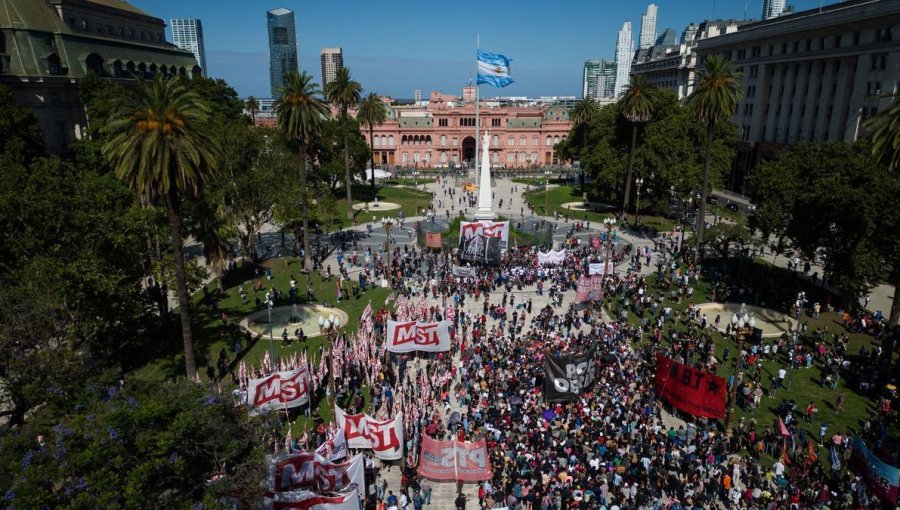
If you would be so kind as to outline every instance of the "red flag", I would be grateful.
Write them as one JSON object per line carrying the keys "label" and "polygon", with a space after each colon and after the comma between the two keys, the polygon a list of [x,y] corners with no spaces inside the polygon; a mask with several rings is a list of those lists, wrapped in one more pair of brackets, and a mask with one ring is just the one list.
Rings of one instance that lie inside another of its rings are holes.
{"label": "red flag", "polygon": [[807,440],[807,447],[808,451],[807,458],[807,463],[811,464],[815,463],[818,459],[818,457],[815,446],[812,439],[808,437]]}
{"label": "red flag", "polygon": [[426,232],[425,246],[430,248],[434,248],[441,249],[441,232]]}
{"label": "red flag", "polygon": [[778,417],[779,431],[780,435],[784,437],[790,437],[791,435],[781,417],[780,416]]}
{"label": "red flag", "polygon": [[786,465],[790,465],[790,459],[787,453],[786,444],[783,444],[782,446],[781,459],[782,463]]}

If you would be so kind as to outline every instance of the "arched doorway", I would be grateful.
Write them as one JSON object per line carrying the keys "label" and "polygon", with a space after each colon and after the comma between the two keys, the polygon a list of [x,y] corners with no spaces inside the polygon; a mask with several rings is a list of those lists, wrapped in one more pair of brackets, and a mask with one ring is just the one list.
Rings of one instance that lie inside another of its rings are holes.
{"label": "arched doorway", "polygon": [[476,147],[476,143],[475,138],[471,136],[468,136],[462,140],[463,158],[467,164],[474,164]]}

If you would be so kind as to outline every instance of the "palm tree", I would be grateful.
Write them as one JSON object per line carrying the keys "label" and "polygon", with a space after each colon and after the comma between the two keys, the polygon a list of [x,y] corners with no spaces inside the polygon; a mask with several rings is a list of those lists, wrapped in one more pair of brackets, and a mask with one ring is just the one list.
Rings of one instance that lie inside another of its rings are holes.
{"label": "palm tree", "polygon": [[309,217],[307,175],[307,148],[312,139],[320,133],[322,122],[328,115],[328,109],[320,98],[320,90],[308,73],[295,71],[285,76],[286,83],[281,92],[281,96],[275,101],[274,108],[280,128],[286,138],[297,142],[300,165],[300,175],[302,191],[303,237],[303,266],[306,267],[309,255],[309,240],[308,223]]}
{"label": "palm tree", "polygon": [[699,121],[705,124],[707,129],[701,198],[698,211],[698,226],[696,240],[698,248],[702,242],[705,230],[705,214],[709,183],[709,173],[711,161],[711,150],[716,124],[722,119],[729,118],[735,113],[738,103],[742,97],[741,76],[730,60],[711,55],[704,59],[703,69],[698,72],[697,86],[687,99],[687,106],[692,110]]}
{"label": "palm tree", "polygon": [[598,111],[598,105],[590,96],[586,96],[581,102],[576,105],[573,111],[572,119],[576,126],[580,126],[582,130],[583,136],[581,156],[581,163],[582,167],[581,172],[580,186],[582,196],[585,197],[585,176],[586,170],[585,166],[588,147],[588,127],[591,120]]}
{"label": "palm tree", "polygon": [[349,68],[341,67],[337,71],[334,79],[325,86],[325,93],[328,101],[339,108],[339,112],[342,128],[342,133],[344,149],[345,171],[345,180],[348,208],[348,219],[352,220],[354,215],[353,208],[349,152],[349,120],[348,111],[351,106],[355,106],[359,103],[363,89],[359,83],[351,79]]}
{"label": "palm tree", "polygon": [[209,118],[209,106],[194,92],[188,89],[179,78],[164,79],[159,74],[151,83],[140,83],[133,103],[115,113],[103,131],[108,136],[102,152],[114,168],[117,176],[127,186],[136,191],[147,201],[163,200],[167,208],[173,252],[182,330],[186,374],[189,379],[196,376],[188,292],[183,251],[183,229],[180,208],[183,197],[196,196],[213,174],[218,164],[220,146],[205,125]]}
{"label": "palm tree", "polygon": [[632,124],[632,132],[623,203],[622,212],[624,218],[630,201],[630,194],[632,179],[635,150],[639,125],[648,122],[653,117],[656,107],[656,89],[648,83],[645,75],[634,75],[619,102],[623,116]]}
{"label": "palm tree", "polygon": [[373,138],[374,126],[383,124],[386,120],[387,116],[387,109],[384,103],[378,95],[374,92],[368,94],[359,105],[357,114],[357,118],[363,126],[367,126],[369,133],[369,141],[371,152],[371,186],[372,196],[374,197],[376,192],[375,187],[375,178],[374,174],[375,166]]}
{"label": "palm tree", "polygon": [[256,115],[259,111],[260,107],[258,100],[253,96],[249,96],[245,101],[245,105],[246,109],[250,112],[252,122],[255,126]]}
{"label": "palm tree", "polygon": [[[888,168],[892,172],[897,172],[900,167],[900,102],[894,102],[891,106],[866,122],[865,127],[870,134],[872,152],[876,159]],[[894,282],[895,290],[889,315],[889,324],[900,325],[900,279]],[[894,274],[900,278],[900,270],[895,265]]]}

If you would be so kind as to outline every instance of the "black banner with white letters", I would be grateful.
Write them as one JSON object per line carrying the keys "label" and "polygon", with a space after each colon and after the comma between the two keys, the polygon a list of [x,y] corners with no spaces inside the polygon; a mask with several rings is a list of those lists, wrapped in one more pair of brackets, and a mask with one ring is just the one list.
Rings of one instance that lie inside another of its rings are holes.
{"label": "black banner with white letters", "polygon": [[590,390],[596,381],[596,351],[592,349],[580,354],[559,356],[547,355],[544,361],[545,376],[544,391],[544,399],[551,402],[576,400],[581,394]]}

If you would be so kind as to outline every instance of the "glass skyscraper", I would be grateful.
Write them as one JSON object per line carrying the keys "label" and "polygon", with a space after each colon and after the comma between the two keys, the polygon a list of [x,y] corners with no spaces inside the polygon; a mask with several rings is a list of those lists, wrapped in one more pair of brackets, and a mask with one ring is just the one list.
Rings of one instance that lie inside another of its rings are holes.
{"label": "glass skyscraper", "polygon": [[197,19],[171,19],[170,23],[173,39],[173,43],[179,48],[192,52],[204,76],[208,76],[202,26],[201,20]]}
{"label": "glass skyscraper", "polygon": [[285,85],[285,75],[298,70],[298,60],[294,12],[285,8],[277,8],[267,12],[267,22],[269,45],[270,71],[270,82],[272,98],[280,96],[280,89]]}

